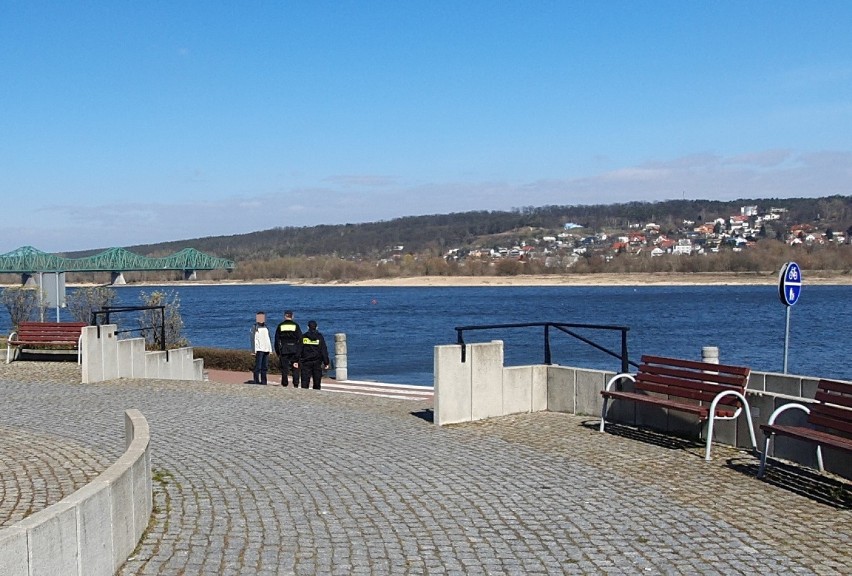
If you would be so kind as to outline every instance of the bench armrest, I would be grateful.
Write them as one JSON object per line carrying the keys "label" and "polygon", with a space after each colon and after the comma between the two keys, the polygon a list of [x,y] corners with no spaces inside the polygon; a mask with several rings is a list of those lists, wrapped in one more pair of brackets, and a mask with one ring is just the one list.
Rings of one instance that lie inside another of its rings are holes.
{"label": "bench armrest", "polygon": [[629,373],[620,373],[612,377],[608,382],[604,390],[609,392],[613,385],[619,381],[623,378],[628,379],[635,383],[636,379],[636,375]]}
{"label": "bench armrest", "polygon": [[770,416],[768,422],[769,426],[773,425],[778,416],[779,416],[784,412],[789,409],[798,409],[803,410],[806,414],[810,414],[810,408],[804,405],[799,403],[792,402],[781,406],[774,410]]}

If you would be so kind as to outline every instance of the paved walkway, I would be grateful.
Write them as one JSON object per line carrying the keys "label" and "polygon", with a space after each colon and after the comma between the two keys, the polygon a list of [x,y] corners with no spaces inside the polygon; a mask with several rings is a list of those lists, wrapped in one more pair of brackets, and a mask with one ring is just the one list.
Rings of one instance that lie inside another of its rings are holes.
{"label": "paved walkway", "polygon": [[156,507],[148,533],[119,574],[165,575],[190,574],[711,574],[844,574],[852,563],[852,512],[847,505],[828,505],[822,500],[842,502],[850,485],[774,468],[769,482],[754,479],[755,457],[716,446],[712,463],[702,462],[702,446],[629,431],[598,434],[592,419],[552,413],[513,416],[437,429],[429,420],[431,402],[316,391],[234,384],[122,380],[100,385],[81,385],[75,364],[17,362],[1,368],[0,452],[3,464],[0,521],[6,525],[74,490],[117,458],[123,448],[123,409],[138,408],[148,419],[152,433]]}

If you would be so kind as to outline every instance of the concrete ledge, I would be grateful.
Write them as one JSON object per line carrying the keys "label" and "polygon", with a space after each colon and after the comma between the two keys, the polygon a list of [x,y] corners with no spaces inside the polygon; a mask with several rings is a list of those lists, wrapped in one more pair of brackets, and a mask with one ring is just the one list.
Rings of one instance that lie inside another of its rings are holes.
{"label": "concrete ledge", "polygon": [[35,513],[12,526],[0,530],[0,573],[4,576],[52,576],[63,574],[86,576],[113,575],[134,549],[147,525],[153,506],[150,460],[150,430],[144,417],[137,409],[125,411],[125,453],[112,465],[89,484],[55,504]]}

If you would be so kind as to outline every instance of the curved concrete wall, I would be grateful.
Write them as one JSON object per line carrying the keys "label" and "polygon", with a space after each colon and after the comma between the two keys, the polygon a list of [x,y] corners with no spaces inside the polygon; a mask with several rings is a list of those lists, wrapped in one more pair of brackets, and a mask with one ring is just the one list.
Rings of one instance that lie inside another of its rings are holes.
{"label": "curved concrete wall", "polygon": [[153,505],[150,457],[150,434],[147,422],[141,412],[132,409],[125,412],[125,453],[112,465],[89,484],[55,504],[28,517],[14,525],[0,530],[0,574],[7,576],[88,576],[113,575],[131,554],[147,526]]}

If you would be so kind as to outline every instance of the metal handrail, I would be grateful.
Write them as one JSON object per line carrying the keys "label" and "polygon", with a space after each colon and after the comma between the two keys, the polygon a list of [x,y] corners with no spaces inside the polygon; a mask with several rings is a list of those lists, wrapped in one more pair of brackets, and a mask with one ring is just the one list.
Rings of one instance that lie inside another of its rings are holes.
{"label": "metal handrail", "polygon": [[[98,332],[100,329],[100,324],[96,321],[100,315],[105,317],[104,324],[110,324],[110,315],[113,313],[141,311],[160,309],[161,322],[159,327],[161,336],[161,351],[167,351],[166,341],[165,320],[165,305],[158,305],[156,306],[103,306],[101,310],[96,311],[92,311],[91,320],[91,325],[98,326]],[[149,329],[158,328],[155,326],[144,326],[137,328],[133,328],[121,330],[116,330],[115,334],[138,331],[143,332]]]}
{"label": "metal handrail", "polygon": [[[621,360],[621,373],[630,372],[630,366],[638,367],[638,363],[629,360],[627,341],[627,333],[630,328],[625,326],[548,322],[535,322],[533,323],[521,323],[465,326],[455,327],[457,334],[457,342],[461,347],[461,361],[466,362],[466,346],[463,335],[464,331],[501,329],[512,328],[544,327],[544,365],[551,365],[552,361],[550,345],[550,327],[554,328],[595,348],[611,356]],[[621,335],[621,350],[619,354],[573,331],[576,328],[615,331],[619,331]]]}

